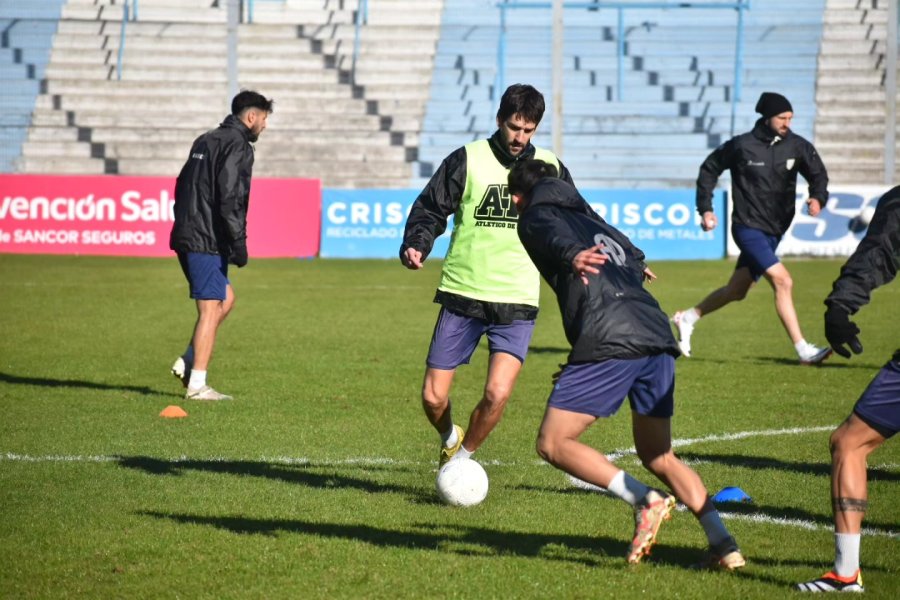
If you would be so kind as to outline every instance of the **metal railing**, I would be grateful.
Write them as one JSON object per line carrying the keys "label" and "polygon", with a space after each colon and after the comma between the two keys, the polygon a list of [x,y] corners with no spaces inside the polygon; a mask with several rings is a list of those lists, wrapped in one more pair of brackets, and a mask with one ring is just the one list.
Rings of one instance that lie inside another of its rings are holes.
{"label": "metal railing", "polygon": [[129,20],[136,21],[138,18],[138,8],[139,4],[138,0],[125,0],[123,7],[123,15],[121,24],[119,45],[117,55],[117,64],[116,66],[117,80],[121,80],[123,59],[126,42],[127,23]]}
{"label": "metal railing", "polygon": [[368,24],[368,0],[360,0],[355,17],[355,22],[354,41],[351,65],[351,80],[355,85],[356,81],[356,70],[360,49],[360,40],[361,28]]}
{"label": "metal railing", "polygon": [[[625,12],[629,10],[642,9],[722,9],[735,10],[737,14],[737,24],[733,90],[731,95],[731,132],[734,136],[736,107],[741,98],[744,43],[744,12],[750,9],[750,0],[737,0],[730,2],[696,2],[680,0],[676,3],[662,2],[630,2],[595,0],[590,2],[582,1],[561,3],[564,8],[579,9],[615,9],[617,13],[616,52],[616,101],[623,101],[625,46]],[[553,9],[553,2],[529,2],[517,0],[504,0],[495,4],[500,12],[500,29],[497,53],[497,78],[494,92],[496,101],[505,89],[507,19],[506,14],[508,10],[529,9]]]}

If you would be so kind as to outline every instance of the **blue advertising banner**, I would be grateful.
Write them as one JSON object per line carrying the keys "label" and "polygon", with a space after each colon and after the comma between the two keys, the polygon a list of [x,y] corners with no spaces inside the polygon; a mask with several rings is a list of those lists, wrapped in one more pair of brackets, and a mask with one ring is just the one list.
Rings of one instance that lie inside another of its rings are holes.
{"label": "blue advertising banner", "polygon": [[713,196],[713,210],[719,217],[719,225],[711,232],[704,232],[699,225],[700,219],[695,207],[695,191],[691,189],[649,190],[615,189],[588,189],[579,191],[600,216],[628,236],[634,244],[644,252],[648,260],[674,260],[719,259],[725,256],[728,225],[725,218],[725,192],[717,189]]}
{"label": "blue advertising banner", "polygon": [[[649,260],[684,259],[718,259],[725,255],[726,223],[720,218],[720,225],[712,232],[702,232],[695,209],[693,190],[641,190],[593,189],[580,192],[603,218],[629,236],[636,245],[644,251]],[[397,258],[407,215],[420,190],[404,190],[364,189],[360,190],[322,189],[322,222],[320,256],[326,258]],[[442,258],[446,253],[452,229],[452,218],[446,232],[437,241],[429,258]],[[714,211],[720,216],[725,214],[724,191],[716,191],[713,200]]]}
{"label": "blue advertising banner", "polygon": [[[397,190],[375,189],[322,189],[322,218],[321,241],[319,256],[325,258],[398,258],[408,211],[421,190],[415,189]],[[449,244],[452,222],[451,218],[446,231],[436,242],[428,258],[444,258]]]}

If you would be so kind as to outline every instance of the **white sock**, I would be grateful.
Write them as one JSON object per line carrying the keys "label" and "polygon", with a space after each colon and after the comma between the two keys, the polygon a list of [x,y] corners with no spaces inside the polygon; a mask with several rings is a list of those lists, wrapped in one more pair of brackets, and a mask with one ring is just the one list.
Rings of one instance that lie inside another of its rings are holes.
{"label": "white sock", "polygon": [[182,355],[183,360],[188,364],[192,364],[194,360],[194,349],[192,345],[189,345],[185,351]]}
{"label": "white sock", "polygon": [[698,519],[707,536],[710,546],[715,546],[721,543],[731,536],[723,523],[717,510],[711,510],[704,514]]}
{"label": "white sock", "polygon": [[688,325],[693,325],[701,318],[699,314],[695,308],[690,308],[682,312],[682,316],[681,318],[682,322]]}
{"label": "white sock", "polygon": [[855,575],[859,568],[859,562],[860,534],[840,533],[835,532],[835,566],[834,570],[840,577],[849,577]]}
{"label": "white sock", "polygon": [[187,386],[191,389],[200,389],[206,385],[207,371],[205,370],[202,371],[198,370],[192,370],[190,376],[189,385]]}
{"label": "white sock", "polygon": [[800,341],[794,344],[795,349],[799,356],[803,356],[808,345],[807,341],[805,339],[801,339]]}
{"label": "white sock", "polygon": [[623,470],[619,470],[610,482],[607,488],[612,494],[635,507],[646,495],[650,488],[639,481],[635,479]]}
{"label": "white sock", "polygon": [[452,458],[451,460],[455,459],[464,458],[471,458],[475,451],[470,452],[462,445],[457,452]]}
{"label": "white sock", "polygon": [[457,444],[458,440],[458,436],[456,427],[451,424],[450,430],[441,434],[442,442],[445,448],[450,448]]}

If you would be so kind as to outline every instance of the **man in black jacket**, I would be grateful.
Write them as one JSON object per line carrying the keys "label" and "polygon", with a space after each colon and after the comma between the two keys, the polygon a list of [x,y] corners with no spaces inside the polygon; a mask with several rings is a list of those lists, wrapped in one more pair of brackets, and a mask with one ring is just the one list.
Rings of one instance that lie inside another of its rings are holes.
{"label": "man in black jacket", "polygon": [[[800,591],[819,592],[841,591],[863,592],[863,585],[859,563],[860,532],[867,505],[867,456],[900,430],[900,349],[898,349],[865,390],[848,417],[831,435],[832,473],[831,478],[832,504],[835,527],[835,554],[834,569],[819,578],[796,586]],[[893,280],[900,268],[900,185],[890,190],[880,199],[866,234],[853,254],[844,265],[831,293],[826,299],[825,328],[826,337],[834,350],[848,359],[851,355],[846,346],[859,355],[863,349],[858,337],[861,329],[848,318],[869,302],[872,290]]]}
{"label": "man in black jacket", "polygon": [[817,216],[828,199],[826,169],[813,145],[790,130],[793,111],[789,101],[778,93],[764,92],[755,107],[762,116],[750,132],[734,137],[711,153],[700,168],[697,184],[697,210],[701,217],[701,227],[707,232],[717,227],[717,218],[712,210],[712,194],[720,174],[727,169],[731,171],[733,208],[732,235],[741,252],[734,273],[727,284],[711,293],[693,308],[676,312],[672,319],[679,333],[679,344],[683,354],[690,358],[693,328],[699,319],[733,302],[742,300],[760,277],[765,277],[774,290],[776,311],[796,350],[800,364],[817,364],[829,357],[831,350],[808,343],[802,334],[793,301],[791,275],[775,254],[776,248],[795,216],[796,181],[798,172],[809,182],[808,214]]}
{"label": "man in black jacket", "polygon": [[628,562],[636,563],[649,553],[662,522],[669,518],[677,500],[672,495],[650,488],[614,465],[604,455],[578,439],[598,418],[615,414],[627,395],[631,405],[635,448],[644,466],[671,488],[676,496],[693,512],[706,532],[711,550],[702,566],[734,570],[746,564],[735,541],[723,524],[698,474],[678,459],[671,448],[671,421],[674,405],[674,360],[680,354],[667,318],[642,282],[656,278],[644,261],[644,255],[626,236],[599,217],[571,184],[556,177],[555,167],[538,160],[528,160],[515,165],[509,174],[509,189],[519,210],[518,237],[541,274],[556,293],[566,335],[572,349],[556,381],[537,437],[537,451],[544,460],[573,476],[603,488],[633,506],[635,519],[634,537],[628,553]]}
{"label": "man in black jacket", "polygon": [[172,366],[172,372],[186,387],[185,399],[208,400],[230,400],[230,396],[218,392],[206,384],[207,369],[212,353],[217,329],[233,307],[235,296],[227,275],[229,263],[243,268],[248,262],[246,224],[254,153],[253,144],[266,127],[268,115],[273,111],[273,101],[253,91],[244,90],[232,98],[232,111],[217,128],[202,135],[194,141],[187,160],[177,179],[175,191],[174,222],[170,238],[170,248],[176,252],[190,289],[190,297],[195,300],[198,315],[191,340],[185,352]]}
{"label": "man in black jacket", "polygon": [[[565,178],[569,173],[550,151],[530,144],[546,108],[542,94],[531,85],[513,84],[503,93],[496,117],[497,131],[489,138],[471,142],[448,155],[412,205],[399,254],[402,264],[410,270],[422,269],[437,237],[445,231],[450,214],[454,216],[453,234],[434,301],[441,305],[426,361],[426,369],[422,389],[422,406],[427,418],[440,437],[439,466],[455,457],[467,458],[479,448],[501,418],[526,355],[539,305],[540,278],[515,234],[517,212],[508,195],[506,181],[509,168],[518,161],[535,156],[558,165]],[[487,336],[490,354],[487,377],[481,399],[470,414],[467,432],[453,422],[449,394],[457,367],[468,363],[481,338]]]}

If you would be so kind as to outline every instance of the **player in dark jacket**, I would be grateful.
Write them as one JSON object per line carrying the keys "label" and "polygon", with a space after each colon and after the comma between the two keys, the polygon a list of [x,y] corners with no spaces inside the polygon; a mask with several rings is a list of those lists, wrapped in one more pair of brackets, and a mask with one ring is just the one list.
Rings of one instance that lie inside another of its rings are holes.
{"label": "player in dark jacket", "polygon": [[[514,166],[509,175],[509,189],[519,211],[518,237],[543,277],[556,292],[566,334],[572,348],[567,363],[557,377],[538,435],[537,451],[544,460],[575,477],[608,490],[634,507],[635,529],[627,560],[636,564],[650,551],[662,522],[669,518],[677,497],[695,514],[707,534],[711,551],[702,566],[734,570],[746,562],[711,501],[699,476],[675,456],[671,446],[671,420],[674,404],[674,362],[679,353],[666,316],[642,282],[656,278],[644,262],[644,254],[621,233],[593,212],[573,185],[557,178],[556,168],[539,160],[526,160]],[[643,465],[672,489],[675,496],[646,486],[612,464],[603,454],[578,440],[584,431],[599,418],[613,415],[628,395],[631,406],[635,447]]]}
{"label": "player in dark jacket", "polygon": [[[831,435],[832,473],[831,484],[835,534],[835,560],[833,570],[819,578],[796,586],[798,590],[811,592],[832,591],[863,592],[863,585],[859,563],[860,532],[867,505],[867,456],[900,430],[900,349],[898,349],[865,390],[856,403],[851,414]],[[848,359],[851,355],[846,346],[859,355],[863,349],[858,337],[860,329],[848,318],[869,302],[872,290],[893,280],[900,268],[900,185],[890,190],[880,199],[866,234],[853,254],[847,261],[826,300],[825,329],[827,339],[836,352]]]}
{"label": "player in dark jacket", "polygon": [[760,277],[765,277],[774,290],[776,311],[794,346],[801,364],[819,364],[831,354],[831,350],[808,343],[803,336],[793,302],[791,275],[775,254],[776,248],[795,216],[797,173],[801,174],[809,183],[808,213],[817,216],[828,199],[826,169],[812,144],[789,129],[793,113],[789,100],[779,94],[764,92],[755,107],[762,116],[751,131],[731,139],[711,153],[700,168],[697,184],[697,207],[703,229],[708,232],[717,226],[717,219],[712,210],[712,194],[721,173],[730,169],[733,201],[732,235],[741,252],[734,273],[727,284],[711,293],[693,308],[675,313],[672,319],[678,330],[680,347],[685,356],[691,356],[691,337],[695,324],[700,318],[733,302],[742,300]]}
{"label": "player in dark jacket", "polygon": [[194,141],[187,160],[177,179],[175,191],[174,222],[170,237],[170,248],[175,251],[190,288],[190,295],[196,302],[198,316],[191,340],[185,352],[172,366],[172,373],[181,380],[186,389],[186,399],[225,400],[232,398],[209,387],[206,382],[207,369],[212,353],[217,328],[229,313],[234,303],[234,292],[227,277],[228,263],[243,267],[248,261],[246,240],[247,215],[254,154],[253,144],[266,127],[268,115],[273,111],[273,101],[253,91],[242,91],[232,100],[232,111],[217,128],[202,135]]}

